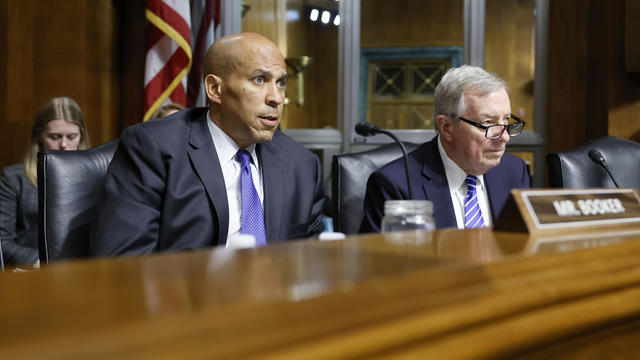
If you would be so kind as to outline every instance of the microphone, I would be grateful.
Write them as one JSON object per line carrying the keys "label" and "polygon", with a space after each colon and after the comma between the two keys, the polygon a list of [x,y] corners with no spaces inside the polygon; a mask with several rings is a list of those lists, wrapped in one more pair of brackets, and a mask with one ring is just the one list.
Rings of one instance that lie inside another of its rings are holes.
{"label": "microphone", "polygon": [[377,127],[377,126],[371,123],[367,122],[359,122],[355,127],[355,129],[356,133],[362,136],[368,137],[382,132],[382,130]]}
{"label": "microphone", "polygon": [[612,174],[608,166],[607,165],[603,156],[599,151],[595,149],[591,149],[588,153],[589,158],[594,162],[604,168],[607,172],[609,176],[617,188],[619,188],[619,186]]}
{"label": "microphone", "polygon": [[371,123],[367,122],[359,122],[355,127],[356,133],[362,136],[366,137],[374,135],[379,133],[384,134],[391,137],[400,147],[402,151],[404,160],[406,177],[409,196],[409,200],[413,200],[413,194],[412,187],[410,179],[410,175],[408,157],[406,149],[401,141],[392,133],[388,131],[380,129],[375,125]]}

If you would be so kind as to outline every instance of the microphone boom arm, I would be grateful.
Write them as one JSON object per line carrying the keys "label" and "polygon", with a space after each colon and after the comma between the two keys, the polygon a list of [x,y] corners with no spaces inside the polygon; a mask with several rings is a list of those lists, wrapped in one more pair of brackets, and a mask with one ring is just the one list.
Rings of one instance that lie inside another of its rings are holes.
{"label": "microphone boom arm", "polygon": [[616,187],[617,188],[619,188],[619,186],[617,182],[611,172],[608,166],[603,161],[602,165],[609,175],[611,179]]}
{"label": "microphone boom arm", "polygon": [[405,147],[401,141],[392,133],[386,130],[378,129],[378,132],[382,133],[391,137],[400,147],[402,151],[404,160],[405,166],[404,165],[407,181],[409,199],[412,200],[414,199],[413,194],[412,185],[410,179],[410,173],[409,168],[408,155]]}
{"label": "microphone boom arm", "polygon": [[607,165],[603,155],[597,150],[595,149],[591,149],[588,153],[588,157],[595,163],[599,165],[604,168],[613,182],[617,189],[619,186],[612,173]]}

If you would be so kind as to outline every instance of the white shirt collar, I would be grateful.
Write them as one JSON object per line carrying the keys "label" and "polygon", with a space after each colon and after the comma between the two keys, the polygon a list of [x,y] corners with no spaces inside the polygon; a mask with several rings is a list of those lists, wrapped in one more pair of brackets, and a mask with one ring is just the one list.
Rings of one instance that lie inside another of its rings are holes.
{"label": "white shirt collar", "polygon": [[[235,161],[236,154],[240,149],[236,142],[231,138],[219,127],[218,127],[210,117],[210,111],[207,112],[208,125],[210,133],[216,149],[217,154],[221,164],[225,164],[231,161]],[[253,144],[244,149],[251,155],[253,163],[257,165],[258,161],[256,150],[256,145]]]}
{"label": "white shirt collar", "polygon": [[[448,184],[451,189],[459,189],[464,186],[464,190],[466,193],[466,186],[464,182],[467,176],[466,172],[459,167],[447,154],[443,147],[441,142],[441,138],[438,134],[438,147],[443,165],[444,165],[445,172]],[[481,176],[477,176],[479,180],[477,186],[477,187],[484,188],[484,175],[479,175]]]}

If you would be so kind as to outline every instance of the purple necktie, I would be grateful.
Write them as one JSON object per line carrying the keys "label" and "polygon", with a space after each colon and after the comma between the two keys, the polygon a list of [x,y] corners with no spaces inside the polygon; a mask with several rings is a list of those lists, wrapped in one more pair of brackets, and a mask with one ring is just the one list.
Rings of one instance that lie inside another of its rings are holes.
{"label": "purple necktie", "polygon": [[477,182],[477,177],[473,175],[468,175],[464,182],[467,186],[467,192],[465,200],[465,214],[464,216],[465,228],[476,228],[484,226],[484,222],[480,207],[477,198],[476,188]]}
{"label": "purple necktie", "polygon": [[236,160],[240,162],[241,168],[241,174],[240,178],[241,188],[241,234],[250,234],[254,236],[256,241],[256,246],[261,247],[266,245],[266,240],[264,218],[261,202],[253,182],[250,165],[251,157],[246,150],[239,150],[236,155]]}

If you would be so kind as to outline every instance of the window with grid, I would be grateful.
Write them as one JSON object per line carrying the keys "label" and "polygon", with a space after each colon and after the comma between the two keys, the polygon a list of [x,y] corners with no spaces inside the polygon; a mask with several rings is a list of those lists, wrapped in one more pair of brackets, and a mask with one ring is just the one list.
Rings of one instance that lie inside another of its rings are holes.
{"label": "window with grid", "polygon": [[435,89],[442,76],[451,65],[450,59],[394,59],[390,60],[371,60],[368,67],[367,112],[367,121],[371,122],[382,128],[391,129],[433,129],[433,97]]}

